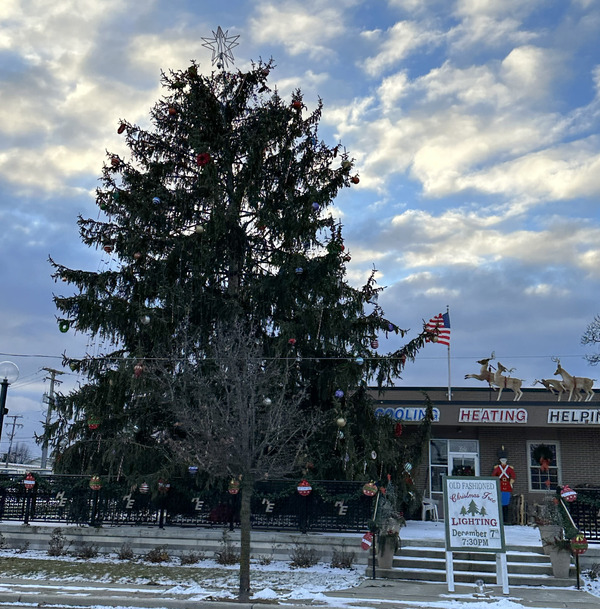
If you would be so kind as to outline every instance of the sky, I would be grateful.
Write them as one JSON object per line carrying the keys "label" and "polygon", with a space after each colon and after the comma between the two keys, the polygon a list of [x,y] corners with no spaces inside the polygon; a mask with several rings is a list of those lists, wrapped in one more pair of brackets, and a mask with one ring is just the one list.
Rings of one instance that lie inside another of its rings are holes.
{"label": "sky", "polygon": [[[385,291],[379,300],[390,320],[414,338],[427,320],[449,308],[451,323],[450,371],[447,347],[430,343],[406,369],[397,386],[480,386],[480,380],[463,380],[466,374],[480,371],[476,360],[492,355],[530,388],[536,379],[553,377],[556,356],[571,375],[599,377],[582,356],[594,350],[581,344],[581,336],[597,314],[600,277],[600,222],[596,206],[600,191],[600,2],[596,0],[303,0],[234,0],[218,3],[189,0],[2,0],[0,7],[0,286],[0,359],[17,363],[21,377],[8,389],[7,406],[20,425],[13,441],[29,442],[45,417],[42,395],[50,390],[45,367],[62,371],[60,390],[67,391],[82,379],[62,367],[62,353],[77,358],[95,347],[86,335],[59,332],[52,297],[66,290],[53,282],[48,257],[72,268],[99,270],[106,262],[102,252],[85,247],[78,236],[77,216],[97,218],[94,193],[107,151],[125,154],[124,139],[116,133],[121,118],[146,128],[150,109],[161,96],[160,70],[185,69],[194,58],[204,73],[211,73],[211,51],[201,45],[220,26],[240,44],[233,50],[235,69],[247,70],[252,60],[273,58],[276,66],[269,79],[284,98],[300,87],[309,110],[321,99],[325,105],[319,136],[332,146],[341,142],[355,160],[360,183],[341,192],[332,212],[343,223],[346,248],[351,256],[347,278],[360,286],[374,267]],[[380,352],[398,349],[403,340],[381,336]],[[0,453],[7,451],[10,428],[3,429]]]}

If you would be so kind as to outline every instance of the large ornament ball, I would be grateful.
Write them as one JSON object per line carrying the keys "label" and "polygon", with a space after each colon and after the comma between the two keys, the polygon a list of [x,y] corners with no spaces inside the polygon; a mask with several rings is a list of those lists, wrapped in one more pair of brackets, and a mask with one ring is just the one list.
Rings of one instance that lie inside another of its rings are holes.
{"label": "large ornament ball", "polygon": [[145,494],[147,494],[149,491],[149,485],[145,482],[144,482],[140,485],[139,489],[140,493]]}
{"label": "large ornament ball", "polygon": [[141,319],[142,324],[147,325],[149,324],[151,320],[149,315],[143,315]]}
{"label": "large ornament ball", "polygon": [[339,390],[336,390],[334,395],[335,395],[336,398],[340,398],[344,397],[344,391],[341,390],[341,389],[337,389]]}
{"label": "large ornament ball", "polygon": [[364,363],[364,359],[360,356],[355,358],[355,363],[359,365],[362,365]]}
{"label": "large ornament ball", "polygon": [[111,159],[111,165],[114,167],[118,167],[120,163],[120,160],[118,156],[113,156]]}
{"label": "large ornament ball", "polygon": [[203,234],[205,229],[204,228],[202,225],[197,225],[195,228],[196,235],[197,234]]}
{"label": "large ornament ball", "polygon": [[301,275],[303,273],[303,269],[302,267],[298,267],[295,269],[295,273],[298,275]]}
{"label": "large ornament ball", "polygon": [[317,202],[313,202],[312,207],[312,208],[314,211],[318,211],[320,207],[319,203]]}
{"label": "large ornament ball", "polygon": [[268,407],[272,405],[272,401],[270,398],[266,397],[263,400],[263,405]]}
{"label": "large ornament ball", "polygon": [[361,181],[360,180],[358,176],[353,176],[350,180],[353,184],[357,184]]}
{"label": "large ornament ball", "polygon": [[390,323],[388,323],[388,330],[391,332],[395,330],[395,328],[394,324]]}
{"label": "large ornament ball", "polygon": [[337,426],[340,428],[346,427],[345,426],[347,422],[345,418],[343,417],[339,417],[336,421]]}
{"label": "large ornament ball", "polygon": [[141,252],[135,252],[133,256],[135,260],[138,260],[142,258],[142,256]]}
{"label": "large ornament ball", "polygon": [[292,338],[288,339],[288,344],[292,345],[292,346],[296,344],[296,340],[295,338]]}
{"label": "large ornament ball", "polygon": [[169,115],[174,116],[177,114],[177,109],[173,107],[169,107],[168,110]]}
{"label": "large ornament ball", "polygon": [[372,349],[376,349],[379,347],[379,343],[377,339],[372,339],[370,344]]}
{"label": "large ornament ball", "polygon": [[161,199],[158,197],[154,197],[152,200],[153,203],[158,205],[159,204],[161,203]]}
{"label": "large ornament ball", "polygon": [[410,463],[406,463],[404,466],[404,470],[406,473],[410,473],[412,470],[412,464]]}

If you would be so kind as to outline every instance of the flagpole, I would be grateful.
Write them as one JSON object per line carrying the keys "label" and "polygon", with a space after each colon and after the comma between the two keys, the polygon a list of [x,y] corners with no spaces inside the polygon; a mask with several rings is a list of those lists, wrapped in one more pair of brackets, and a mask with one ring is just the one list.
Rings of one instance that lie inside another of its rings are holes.
{"label": "flagpole", "polygon": [[[450,347],[450,343],[451,341],[449,339],[447,348],[448,360],[448,401],[451,401],[452,397],[451,382],[451,368]],[[449,319],[449,307],[447,304],[447,313]]]}

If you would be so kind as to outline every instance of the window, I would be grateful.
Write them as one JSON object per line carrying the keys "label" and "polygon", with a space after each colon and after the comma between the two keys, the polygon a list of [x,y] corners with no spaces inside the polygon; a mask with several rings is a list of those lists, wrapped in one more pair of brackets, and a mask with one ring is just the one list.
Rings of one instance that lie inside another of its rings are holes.
{"label": "window", "polygon": [[529,487],[531,491],[554,491],[560,483],[559,474],[560,452],[558,443],[553,441],[528,441],[529,469]]}

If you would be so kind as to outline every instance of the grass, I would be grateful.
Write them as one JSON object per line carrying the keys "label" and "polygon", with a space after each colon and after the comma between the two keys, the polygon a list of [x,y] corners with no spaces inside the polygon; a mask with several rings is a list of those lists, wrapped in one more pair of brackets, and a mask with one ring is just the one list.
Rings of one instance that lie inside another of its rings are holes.
{"label": "grass", "polygon": [[150,564],[135,561],[114,563],[110,562],[95,562],[86,560],[78,561],[65,561],[54,558],[24,558],[17,556],[0,557],[0,574],[4,577],[21,577],[35,579],[97,581],[108,583],[140,582],[151,583],[160,583],[160,581],[195,581],[199,582],[222,571],[223,568],[173,565],[165,564]]}

